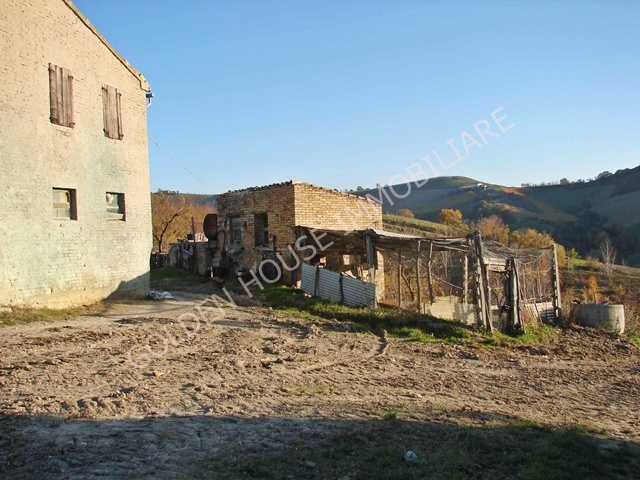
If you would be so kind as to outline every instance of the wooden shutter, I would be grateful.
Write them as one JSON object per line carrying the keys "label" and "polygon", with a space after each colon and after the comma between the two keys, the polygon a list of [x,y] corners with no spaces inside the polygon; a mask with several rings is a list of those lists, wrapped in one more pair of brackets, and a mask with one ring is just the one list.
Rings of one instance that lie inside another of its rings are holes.
{"label": "wooden shutter", "polygon": [[109,91],[109,87],[104,84],[102,88],[103,98],[103,108],[104,128],[104,132],[106,137],[112,137],[111,132],[111,128],[110,119],[111,117],[110,112]]}
{"label": "wooden shutter", "polygon": [[116,94],[116,111],[117,119],[118,135],[117,139],[123,139],[124,135],[123,134],[122,126],[121,105],[121,93],[117,89],[115,90]]}
{"label": "wooden shutter", "polygon": [[105,136],[116,139],[123,139],[121,115],[121,93],[115,88],[104,84],[102,90],[103,91],[104,123],[104,128]]}
{"label": "wooden shutter", "polygon": [[73,128],[75,125],[73,111],[73,77],[67,68],[62,68],[62,100],[64,115],[64,125]]}
{"label": "wooden shutter", "polygon": [[50,63],[49,68],[50,107],[50,121],[55,124],[73,128],[75,124],[73,116],[73,77],[68,69],[59,67]]}
{"label": "wooden shutter", "polygon": [[49,66],[49,76],[50,98],[50,121],[55,124],[60,124],[60,113],[58,107],[58,67],[50,63]]}

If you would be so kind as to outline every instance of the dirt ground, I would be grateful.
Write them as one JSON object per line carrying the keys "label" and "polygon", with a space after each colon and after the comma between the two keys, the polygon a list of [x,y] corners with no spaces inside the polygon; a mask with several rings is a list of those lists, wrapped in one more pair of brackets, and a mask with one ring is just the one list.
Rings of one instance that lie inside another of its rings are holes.
{"label": "dirt ground", "polygon": [[[357,431],[359,440],[366,441],[366,431],[385,436],[384,420],[398,422],[391,449],[401,457],[410,447],[430,462],[429,453],[415,448],[410,431],[447,426],[489,430],[510,425],[583,428],[602,439],[602,444],[636,446],[640,435],[640,349],[616,335],[576,328],[563,330],[543,345],[508,348],[481,348],[471,344],[421,343],[370,333],[357,333],[351,324],[291,316],[259,306],[226,307],[208,312],[207,322],[179,315],[197,313],[193,304],[206,296],[202,293],[183,294],[175,300],[108,303],[105,311],[94,316],[0,328],[0,478],[98,479],[103,478],[279,478],[256,468],[226,472],[223,468],[249,462],[255,454],[278,456],[284,449],[296,458],[284,478],[366,478],[354,461],[344,463],[337,452],[326,466],[313,451],[329,451],[343,432]],[[481,465],[472,478],[499,478]],[[381,430],[363,430],[368,421],[383,426]]]}

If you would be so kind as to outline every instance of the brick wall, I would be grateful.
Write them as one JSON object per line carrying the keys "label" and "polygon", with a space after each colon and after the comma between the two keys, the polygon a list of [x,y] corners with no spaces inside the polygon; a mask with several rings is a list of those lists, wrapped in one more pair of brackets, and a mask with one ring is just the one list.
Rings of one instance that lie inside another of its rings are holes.
{"label": "brick wall", "polygon": [[[115,292],[138,294],[148,290],[149,255],[151,248],[151,225],[145,96],[146,81],[127,68],[102,40],[64,0],[3,0],[0,18],[0,48],[3,60],[0,66],[0,220],[0,305],[66,306],[98,300]],[[50,122],[49,63],[69,69],[73,76],[74,128],[55,125]],[[121,90],[123,140],[114,140],[104,136],[102,92],[103,83]],[[77,198],[77,220],[53,220],[52,187],[76,189]],[[105,192],[125,193],[126,221],[107,220]]]}
{"label": "brick wall", "polygon": [[294,183],[295,189],[295,224],[303,226],[322,229],[345,230],[361,230],[373,228],[382,229],[382,206],[369,199],[304,183]]}

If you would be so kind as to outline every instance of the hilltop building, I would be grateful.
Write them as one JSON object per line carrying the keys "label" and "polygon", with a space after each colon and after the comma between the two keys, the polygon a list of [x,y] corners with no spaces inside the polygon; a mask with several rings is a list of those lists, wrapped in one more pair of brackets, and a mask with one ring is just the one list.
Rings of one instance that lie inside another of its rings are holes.
{"label": "hilltop building", "polygon": [[61,307],[95,301],[111,295],[145,293],[148,289],[149,254],[151,250],[151,222],[146,109],[152,95],[146,79],[114,50],[70,0],[4,0],[0,9],[1,43],[3,66],[0,70],[0,212],[0,306],[20,305]]}

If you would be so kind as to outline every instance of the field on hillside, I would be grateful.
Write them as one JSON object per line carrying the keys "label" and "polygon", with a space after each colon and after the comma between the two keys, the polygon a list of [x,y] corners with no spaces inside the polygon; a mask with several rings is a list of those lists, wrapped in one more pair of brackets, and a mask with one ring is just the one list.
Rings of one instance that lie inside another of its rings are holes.
{"label": "field on hillside", "polygon": [[[178,301],[113,303],[83,314],[0,327],[0,469],[2,478],[93,479],[103,478],[330,479],[484,479],[636,478],[640,464],[640,349],[625,337],[575,327],[548,331],[541,337],[506,342],[478,341],[478,333],[402,338],[356,322],[319,317],[309,313],[267,308],[251,298],[236,297],[237,304],[207,313],[206,321],[180,315],[195,313],[194,304],[212,292],[210,284],[185,283],[178,288],[175,279],[165,278],[161,286],[174,288]],[[142,368],[133,367],[127,354],[141,364],[147,341],[154,355]],[[416,463],[402,460],[409,449],[418,455]]]}

